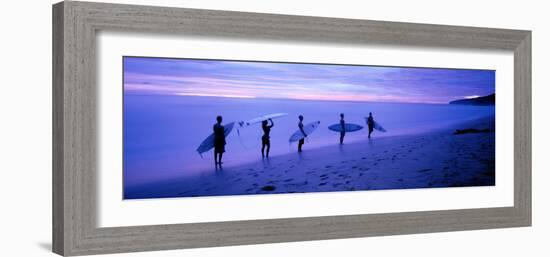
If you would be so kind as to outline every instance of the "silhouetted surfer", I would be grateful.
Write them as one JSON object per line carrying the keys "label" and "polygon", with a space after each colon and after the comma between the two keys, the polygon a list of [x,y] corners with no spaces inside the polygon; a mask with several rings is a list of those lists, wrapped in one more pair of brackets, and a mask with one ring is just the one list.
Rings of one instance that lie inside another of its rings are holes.
{"label": "silhouetted surfer", "polygon": [[367,118],[368,132],[368,138],[371,138],[371,133],[373,132],[374,126],[374,120],[371,112],[369,112],[369,117]]}
{"label": "silhouetted surfer", "polygon": [[307,136],[307,135],[303,129],[304,125],[303,124],[303,116],[301,115],[299,115],[299,121],[298,126],[300,131],[303,133],[304,137],[305,138],[300,139],[298,143],[298,152],[302,152],[302,146],[304,143]]}
{"label": "silhouetted surfer", "polygon": [[[266,120],[262,121],[262,128],[264,135],[263,133],[262,140],[262,146],[261,150],[262,154],[262,158],[266,157],[269,158],[270,144],[270,133],[271,129],[274,125],[272,119],[269,119],[270,125],[268,125],[268,121]],[[265,154],[264,156],[264,149],[267,147]]]}
{"label": "silhouetted surfer", "polygon": [[340,144],[343,144],[343,142],[345,134],[345,126],[344,115],[342,112],[340,115],[340,123],[341,127],[340,136]]}
{"label": "silhouetted surfer", "polygon": [[221,167],[222,161],[222,156],[225,151],[225,143],[226,145],[225,136],[225,129],[223,125],[221,125],[222,120],[222,116],[217,116],[216,121],[217,119],[217,123],[213,125],[214,137],[214,148],[215,166],[220,165]]}

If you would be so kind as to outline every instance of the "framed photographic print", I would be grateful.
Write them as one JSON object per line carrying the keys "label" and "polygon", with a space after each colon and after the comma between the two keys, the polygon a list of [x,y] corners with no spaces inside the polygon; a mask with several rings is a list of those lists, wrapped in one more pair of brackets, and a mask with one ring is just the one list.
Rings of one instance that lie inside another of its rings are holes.
{"label": "framed photographic print", "polygon": [[263,62],[124,56],[123,167],[124,199],[145,199],[149,198],[350,191],[447,187],[495,186],[495,70],[478,70]]}
{"label": "framed photographic print", "polygon": [[53,251],[62,255],[78,255],[358,237],[526,226],[531,225],[531,32],[527,31],[203,10],[68,1],[53,5],[53,130]]}

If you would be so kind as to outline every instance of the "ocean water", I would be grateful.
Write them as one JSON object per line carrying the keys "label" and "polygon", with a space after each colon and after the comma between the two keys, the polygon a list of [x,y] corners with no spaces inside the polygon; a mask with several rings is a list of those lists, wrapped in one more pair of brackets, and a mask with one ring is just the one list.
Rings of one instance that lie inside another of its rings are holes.
{"label": "ocean water", "polygon": [[[364,118],[372,111],[375,120],[386,129],[386,133],[376,131],[372,134],[373,138],[426,132],[495,114],[495,106],[474,106],[435,104],[382,103],[285,100],[275,99],[258,99],[182,96],[140,95],[124,94],[124,141],[123,145],[124,161],[124,186],[130,186],[168,179],[172,177],[193,176],[206,172],[210,172],[214,169],[213,151],[208,151],[201,156],[195,151],[201,142],[212,133],[212,127],[218,114],[223,116],[223,124],[247,120],[270,113],[288,113],[289,115],[275,120],[271,133],[271,157],[296,152],[297,143],[289,144],[288,139],[298,128],[298,115],[304,115],[304,124],[315,121],[321,121],[319,128],[309,136],[303,147],[304,151],[332,144],[339,144],[339,133],[328,130],[328,126],[339,122],[339,114],[344,112],[346,123],[354,123],[364,126],[362,130],[345,134],[345,143],[366,140],[368,132]],[[233,131],[227,138],[226,152],[223,158],[224,166],[228,167],[261,160],[261,123],[241,128],[236,124]]]}

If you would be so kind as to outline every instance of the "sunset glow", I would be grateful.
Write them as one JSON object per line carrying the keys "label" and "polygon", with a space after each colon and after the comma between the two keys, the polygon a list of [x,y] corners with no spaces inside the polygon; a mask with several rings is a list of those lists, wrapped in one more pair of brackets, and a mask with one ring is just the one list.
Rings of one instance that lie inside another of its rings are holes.
{"label": "sunset glow", "polygon": [[414,68],[344,65],[307,64],[208,60],[124,57],[124,90],[126,94],[200,96],[238,98],[263,98],[309,100],[386,102],[421,103],[447,103],[453,100],[465,98],[473,98],[494,93],[495,87],[495,72],[491,70],[471,70],[428,68]]}

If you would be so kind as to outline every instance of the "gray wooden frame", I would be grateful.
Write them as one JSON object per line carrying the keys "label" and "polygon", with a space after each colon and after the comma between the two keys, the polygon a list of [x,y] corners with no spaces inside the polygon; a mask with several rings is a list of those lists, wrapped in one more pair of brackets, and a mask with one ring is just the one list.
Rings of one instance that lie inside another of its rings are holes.
{"label": "gray wooden frame", "polygon": [[[531,226],[531,31],[450,26],[266,14],[142,6],[67,1],[53,5],[53,251],[62,255],[78,255],[251,244],[434,232]],[[101,30],[165,33],[200,36],[233,37],[248,39],[360,44],[376,44],[514,51],[514,104],[514,142],[514,206],[510,207],[356,215],[221,222],[104,228],[97,227],[96,220],[96,103],[96,33]]]}

